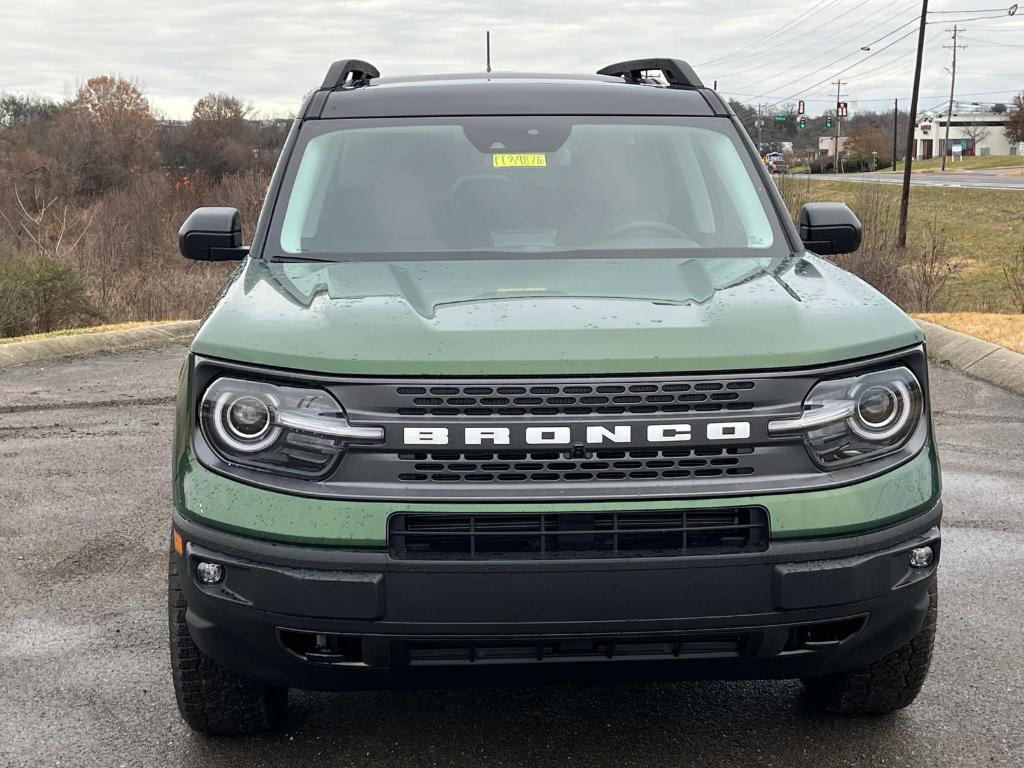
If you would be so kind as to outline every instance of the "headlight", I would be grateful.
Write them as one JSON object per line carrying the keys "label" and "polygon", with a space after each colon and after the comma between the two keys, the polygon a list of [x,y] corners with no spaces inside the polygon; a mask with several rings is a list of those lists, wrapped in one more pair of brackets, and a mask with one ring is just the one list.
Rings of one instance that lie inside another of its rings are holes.
{"label": "headlight", "polygon": [[898,450],[917,429],[924,411],[924,398],[920,383],[908,368],[899,367],[847,378],[819,382],[805,399],[803,415],[797,419],[773,421],[769,425],[769,433],[775,436],[797,433],[802,434],[812,459],[823,469],[832,469],[870,461]]}
{"label": "headlight", "polygon": [[209,446],[226,462],[251,468],[306,477],[319,477],[326,473],[350,442],[375,442],[383,439],[383,429],[379,427],[354,427],[349,424],[339,403],[325,390],[295,386],[283,386],[260,382],[225,377],[216,379],[205,391],[199,404],[199,419],[201,432]]}

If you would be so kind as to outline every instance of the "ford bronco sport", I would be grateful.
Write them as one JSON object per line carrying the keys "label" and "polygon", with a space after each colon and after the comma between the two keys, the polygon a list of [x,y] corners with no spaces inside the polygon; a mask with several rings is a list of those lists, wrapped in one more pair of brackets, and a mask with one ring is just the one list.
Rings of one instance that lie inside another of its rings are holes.
{"label": "ford bronco sport", "polygon": [[493,682],[577,679],[800,678],[815,704],[834,713],[887,713],[912,703],[928,670],[936,619],[936,572],[940,551],[940,472],[930,422],[927,367],[921,330],[885,297],[822,257],[858,248],[861,224],[842,204],[808,204],[795,227],[755,149],[727,104],[680,60],[650,59],[611,65],[593,76],[496,74],[385,78],[363,61],[336,61],[291,128],[250,245],[243,245],[240,217],[234,208],[199,208],[180,229],[180,248],[188,259],[243,260],[196,336],[181,374],[174,448],[169,610],[172,671],[181,714],[192,727],[208,733],[250,732],[282,725],[288,688],[339,689]]}

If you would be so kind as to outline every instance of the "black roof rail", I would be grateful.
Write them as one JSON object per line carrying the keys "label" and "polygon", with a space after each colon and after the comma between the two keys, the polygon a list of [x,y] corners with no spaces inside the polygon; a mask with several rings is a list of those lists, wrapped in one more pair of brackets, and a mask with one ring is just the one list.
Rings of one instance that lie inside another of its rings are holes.
{"label": "black roof rail", "polygon": [[648,82],[644,77],[644,72],[660,71],[670,87],[680,87],[701,88],[705,86],[688,63],[678,59],[656,58],[625,61],[607,66],[599,70],[596,74],[617,77],[622,77],[626,82],[640,84]]}
{"label": "black roof rail", "polygon": [[321,86],[321,90],[333,90],[347,86],[352,87],[359,87],[369,84],[370,80],[380,77],[380,72],[373,65],[361,60],[349,59],[347,60],[339,60],[332,63]]}
{"label": "black roof rail", "polygon": [[349,59],[332,62],[320,88],[311,94],[306,101],[302,114],[302,119],[314,119],[319,118],[330,93],[337,90],[359,88],[369,85],[371,80],[380,77],[380,73],[373,65],[361,60]]}

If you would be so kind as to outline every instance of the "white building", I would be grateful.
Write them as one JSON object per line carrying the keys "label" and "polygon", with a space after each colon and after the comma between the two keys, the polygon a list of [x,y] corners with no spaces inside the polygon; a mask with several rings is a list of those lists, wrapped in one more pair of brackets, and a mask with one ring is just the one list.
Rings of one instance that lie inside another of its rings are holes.
{"label": "white building", "polygon": [[[835,156],[835,138],[833,134],[828,136],[818,136],[818,155],[830,157]],[[839,149],[840,153],[845,153],[848,140],[848,136],[839,136]]]}
{"label": "white building", "polygon": [[[949,148],[944,154],[951,155],[970,156],[999,155],[1004,156],[1022,154],[1020,144],[1010,144],[1004,132],[1008,117],[1006,113],[953,111],[949,124]],[[915,130],[915,158],[921,160],[941,156],[944,152],[947,111],[923,115],[918,121]]]}

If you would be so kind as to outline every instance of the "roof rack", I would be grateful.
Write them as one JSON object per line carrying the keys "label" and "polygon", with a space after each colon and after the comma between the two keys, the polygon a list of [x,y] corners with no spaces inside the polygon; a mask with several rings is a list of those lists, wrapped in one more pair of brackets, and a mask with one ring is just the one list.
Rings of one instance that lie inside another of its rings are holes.
{"label": "roof rack", "polygon": [[314,92],[307,98],[302,113],[303,119],[315,119],[320,117],[330,93],[339,90],[349,90],[368,86],[371,80],[380,77],[380,73],[373,65],[361,60],[348,59],[332,62],[320,88]]}
{"label": "roof rack", "polygon": [[622,77],[627,83],[642,84],[648,84],[656,82],[644,77],[645,72],[660,71],[670,87],[703,88],[703,84],[690,65],[686,62],[678,59],[658,58],[650,58],[620,62],[600,69],[596,74],[617,77]]}
{"label": "roof rack", "polygon": [[361,87],[369,84],[370,80],[380,77],[380,72],[373,65],[361,60],[349,59],[334,61],[329,69],[321,86],[321,90],[332,90],[344,87]]}

